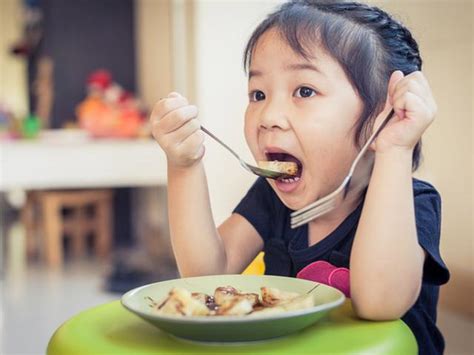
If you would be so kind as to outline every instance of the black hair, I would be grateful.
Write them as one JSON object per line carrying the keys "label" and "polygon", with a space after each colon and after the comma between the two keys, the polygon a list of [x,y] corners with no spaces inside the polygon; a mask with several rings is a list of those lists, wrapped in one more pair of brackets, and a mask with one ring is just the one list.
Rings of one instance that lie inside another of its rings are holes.
{"label": "black hair", "polygon": [[[355,127],[355,141],[358,146],[362,145],[370,134],[375,118],[384,108],[390,75],[396,70],[401,70],[405,75],[422,69],[422,62],[417,43],[408,29],[384,11],[377,7],[355,2],[314,0],[292,0],[282,5],[265,19],[255,30],[248,41],[244,54],[244,67],[247,73],[251,63],[253,52],[261,36],[270,29],[277,29],[293,50],[307,60],[311,57],[309,48],[316,43],[320,45],[339,62],[349,80],[364,103],[363,111]],[[412,166],[413,172],[418,168],[421,158],[421,139],[416,145],[413,152]]]}

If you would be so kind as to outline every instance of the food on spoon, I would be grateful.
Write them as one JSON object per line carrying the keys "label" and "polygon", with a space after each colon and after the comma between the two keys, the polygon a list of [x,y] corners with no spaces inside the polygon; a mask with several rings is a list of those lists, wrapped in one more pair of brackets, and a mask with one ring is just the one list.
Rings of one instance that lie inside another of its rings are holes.
{"label": "food on spoon", "polygon": [[151,307],[161,314],[183,316],[238,316],[247,315],[260,316],[275,314],[293,310],[308,308],[314,306],[314,298],[310,295],[301,295],[297,293],[284,291],[275,288],[261,287],[261,296],[255,293],[243,293],[231,286],[215,288],[214,296],[196,292],[192,293],[185,289],[179,288],[173,288],[169,293],[165,300],[160,303],[156,303],[151,297],[147,297],[151,302]]}
{"label": "food on spoon", "polygon": [[290,175],[296,175],[298,171],[298,167],[297,163],[290,161],[280,161],[275,160],[271,161],[258,161],[258,165],[260,168],[269,170]]}

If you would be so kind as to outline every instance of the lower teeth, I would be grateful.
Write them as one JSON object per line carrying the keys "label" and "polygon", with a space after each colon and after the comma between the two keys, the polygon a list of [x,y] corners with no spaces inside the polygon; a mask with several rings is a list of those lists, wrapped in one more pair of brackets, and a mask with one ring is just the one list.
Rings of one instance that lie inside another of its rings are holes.
{"label": "lower teeth", "polygon": [[294,178],[282,179],[281,181],[285,183],[293,183],[299,181],[300,177],[296,177]]}

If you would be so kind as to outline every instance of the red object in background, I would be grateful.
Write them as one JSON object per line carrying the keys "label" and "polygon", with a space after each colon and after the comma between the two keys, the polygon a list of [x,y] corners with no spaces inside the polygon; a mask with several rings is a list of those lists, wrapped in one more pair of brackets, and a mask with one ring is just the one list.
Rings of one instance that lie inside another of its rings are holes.
{"label": "red object in background", "polygon": [[133,100],[133,95],[132,93],[127,91],[123,91],[120,96],[118,101],[120,102],[118,103],[125,103],[129,100]]}
{"label": "red object in background", "polygon": [[112,77],[109,71],[108,71],[104,69],[101,69],[94,72],[89,76],[87,80],[87,84],[89,87],[93,87],[99,89],[104,90],[108,87],[109,87],[112,82]]}

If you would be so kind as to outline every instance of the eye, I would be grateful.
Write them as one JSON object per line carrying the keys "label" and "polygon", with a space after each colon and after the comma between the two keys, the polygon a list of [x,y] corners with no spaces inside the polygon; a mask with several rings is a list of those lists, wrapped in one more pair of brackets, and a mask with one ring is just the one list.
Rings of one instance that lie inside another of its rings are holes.
{"label": "eye", "polygon": [[302,98],[307,98],[316,95],[316,91],[308,87],[302,86],[304,87],[301,87],[296,90],[294,95],[297,97]]}
{"label": "eye", "polygon": [[265,99],[265,95],[263,92],[259,90],[256,90],[249,93],[249,100],[253,102],[261,101]]}

